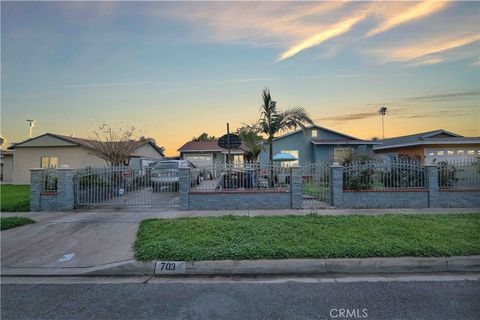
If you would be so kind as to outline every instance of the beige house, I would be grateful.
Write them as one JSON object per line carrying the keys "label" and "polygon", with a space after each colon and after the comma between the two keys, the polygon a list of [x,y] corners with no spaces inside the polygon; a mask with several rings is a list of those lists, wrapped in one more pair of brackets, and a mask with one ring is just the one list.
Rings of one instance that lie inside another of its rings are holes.
{"label": "beige house", "polygon": [[[86,139],[66,136],[51,133],[47,133],[40,136],[10,146],[9,149],[13,149],[13,184],[30,184],[30,168],[36,168],[59,167],[67,165],[73,168],[82,168],[90,166],[105,166],[106,162],[99,157],[91,153],[91,149],[90,140]],[[150,139],[146,139],[144,143],[134,153],[131,158],[150,161],[153,160],[161,160],[164,158],[163,149],[157,146],[154,141]],[[137,164],[143,161],[136,161]]]}
{"label": "beige house", "polygon": [[13,153],[14,152],[2,149],[0,151],[0,181],[7,184],[12,183],[13,177]]}

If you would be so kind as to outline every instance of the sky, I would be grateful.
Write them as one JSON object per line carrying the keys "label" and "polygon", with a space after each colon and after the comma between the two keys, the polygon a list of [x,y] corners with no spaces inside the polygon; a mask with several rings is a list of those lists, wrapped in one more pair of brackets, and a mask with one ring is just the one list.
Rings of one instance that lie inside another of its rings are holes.
{"label": "sky", "polygon": [[11,144],[28,138],[27,119],[35,119],[34,136],[49,132],[87,138],[95,126],[106,123],[114,127],[135,125],[139,135],[151,137],[172,156],[183,143],[204,132],[217,136],[225,133],[227,121],[232,129],[258,121],[262,90],[267,86],[280,109],[302,106],[319,125],[364,139],[382,136],[381,119],[376,110],[381,106],[387,106],[389,111],[385,117],[385,136],[390,137],[442,128],[466,136],[480,136],[480,2],[435,1],[419,2],[92,2],[9,2],[1,1],[1,133]]}

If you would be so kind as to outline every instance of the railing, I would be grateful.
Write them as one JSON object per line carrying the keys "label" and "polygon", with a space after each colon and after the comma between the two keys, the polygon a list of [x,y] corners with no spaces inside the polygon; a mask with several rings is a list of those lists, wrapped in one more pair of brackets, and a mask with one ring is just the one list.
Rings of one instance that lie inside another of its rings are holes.
{"label": "railing", "polygon": [[305,206],[318,206],[319,203],[326,204],[330,203],[330,162],[317,162],[302,166],[302,188],[303,202]]}
{"label": "railing", "polygon": [[53,167],[49,167],[44,170],[43,175],[43,192],[55,192],[57,191],[58,183],[57,172],[56,168]]}
{"label": "railing", "polygon": [[243,164],[236,163],[234,164],[227,164],[217,165],[207,168],[196,168],[190,169],[191,191],[207,192],[230,191],[235,192],[261,190],[268,191],[289,191],[291,178],[290,175],[290,168],[277,165]]}
{"label": "railing", "polygon": [[438,175],[439,187],[442,189],[463,189],[480,188],[480,159],[466,159],[464,160],[460,160],[442,161],[437,163],[438,167]]}
{"label": "railing", "polygon": [[343,180],[343,184],[344,190],[378,190],[401,189],[421,189],[425,188],[425,170],[423,165],[418,161],[406,159],[395,159],[389,160],[385,159],[362,162],[354,162],[344,167]]}

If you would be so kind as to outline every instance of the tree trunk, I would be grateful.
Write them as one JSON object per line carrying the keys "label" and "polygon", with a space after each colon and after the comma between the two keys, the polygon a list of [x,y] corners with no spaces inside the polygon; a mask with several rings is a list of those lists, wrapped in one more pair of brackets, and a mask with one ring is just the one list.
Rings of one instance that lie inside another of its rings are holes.
{"label": "tree trunk", "polygon": [[269,181],[270,188],[273,188],[274,184],[274,180],[273,165],[273,137],[269,137],[268,141],[269,145],[269,158],[270,176],[270,183]]}

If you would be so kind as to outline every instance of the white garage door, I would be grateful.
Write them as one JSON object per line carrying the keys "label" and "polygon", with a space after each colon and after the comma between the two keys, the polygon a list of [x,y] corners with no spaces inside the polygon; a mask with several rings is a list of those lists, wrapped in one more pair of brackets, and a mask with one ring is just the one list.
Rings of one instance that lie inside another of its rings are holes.
{"label": "white garage door", "polygon": [[184,159],[189,161],[198,167],[212,167],[213,165],[213,155],[211,154],[203,154],[201,155],[184,155]]}
{"label": "white garage door", "polygon": [[476,148],[446,148],[448,149],[442,148],[425,148],[425,163],[429,164],[435,162],[445,161],[450,162],[461,160],[473,159],[480,156],[480,149]]}

